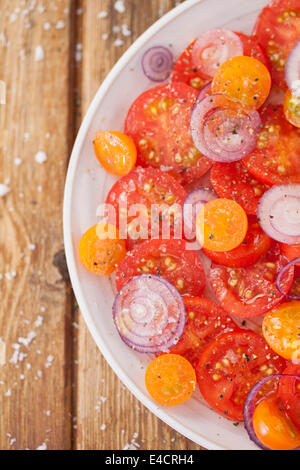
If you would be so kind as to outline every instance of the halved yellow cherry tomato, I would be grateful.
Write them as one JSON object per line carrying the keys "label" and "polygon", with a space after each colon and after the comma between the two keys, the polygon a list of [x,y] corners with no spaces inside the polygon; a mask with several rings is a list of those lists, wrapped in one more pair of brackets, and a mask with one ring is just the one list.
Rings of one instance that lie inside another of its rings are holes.
{"label": "halved yellow cherry tomato", "polygon": [[83,236],[79,245],[79,255],[81,263],[90,271],[98,275],[109,275],[114,272],[124,257],[126,253],[125,241],[118,238],[119,235],[116,227],[109,224],[98,224],[87,231]]}
{"label": "halved yellow cherry tomato", "polygon": [[287,120],[293,125],[300,128],[300,97],[293,95],[292,94],[290,90],[287,90],[285,97],[284,104],[284,113]]}
{"label": "halved yellow cherry tomato", "polygon": [[232,200],[219,198],[211,201],[204,205],[197,216],[196,225],[196,234],[198,242],[205,248],[217,252],[227,252],[232,250],[239,246],[244,240],[246,236],[248,228],[248,219],[244,210],[239,204]]}
{"label": "halved yellow cherry tomato", "polygon": [[224,95],[229,99],[239,103],[244,107],[257,109],[261,107],[268,97],[271,89],[271,76],[266,66],[256,59],[248,56],[239,56],[228,60],[218,69],[212,83],[212,93],[220,93]]}
{"label": "halved yellow cherry tomato", "polygon": [[194,369],[188,360],[181,356],[176,354],[165,354],[158,357],[151,362],[146,371],[145,380],[146,387],[151,397],[161,404],[170,406],[182,404],[192,395],[195,390],[196,384],[196,375]]}
{"label": "halved yellow cherry tomato", "polygon": [[256,406],[253,418],[254,431],[261,442],[270,449],[275,450],[292,450],[299,446],[300,446],[300,432],[289,418],[276,398],[263,400]]}
{"label": "halved yellow cherry tomato", "polygon": [[267,313],[263,320],[262,329],[263,334],[270,347],[279,355],[289,360],[300,360],[300,301],[295,301],[284,303]]}
{"label": "halved yellow cherry tomato", "polygon": [[101,164],[108,172],[117,176],[123,176],[129,173],[135,166],[137,158],[137,151],[134,143],[132,139],[124,133],[113,131],[104,131],[97,135],[93,143],[96,156]]}

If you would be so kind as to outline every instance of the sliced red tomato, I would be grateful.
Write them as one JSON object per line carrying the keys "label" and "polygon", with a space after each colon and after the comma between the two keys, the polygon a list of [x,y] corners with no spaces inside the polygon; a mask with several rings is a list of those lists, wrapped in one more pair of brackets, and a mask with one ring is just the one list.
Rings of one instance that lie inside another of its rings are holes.
{"label": "sliced red tomato", "polygon": [[240,38],[243,44],[244,50],[244,55],[252,57],[258,60],[264,64],[269,70],[270,66],[269,60],[262,46],[259,44],[258,39],[256,36],[250,36],[240,32],[236,32],[235,34],[237,34]]}
{"label": "sliced red tomato", "polygon": [[232,199],[241,205],[247,214],[256,215],[258,202],[262,195],[269,187],[261,183],[250,174],[241,162],[235,162],[231,163],[215,163],[211,171],[211,182],[216,193],[222,198]]}
{"label": "sliced red tomato", "polygon": [[[286,366],[285,360],[276,355],[268,346],[264,339],[252,331],[244,330],[224,334],[218,337],[210,343],[200,356],[196,371],[197,380],[200,391],[204,398],[214,409],[227,418],[237,421],[243,421],[243,411],[246,399],[250,391],[254,385],[266,376],[282,372]],[[276,386],[272,383],[265,386],[260,397],[270,395]]]}
{"label": "sliced red tomato", "polygon": [[[281,378],[279,385],[279,394],[284,407],[288,415],[295,425],[300,429],[300,381],[292,378]],[[300,377],[300,364],[294,364],[292,363],[285,369],[284,374],[297,375]]]}
{"label": "sliced red tomato", "polygon": [[127,254],[116,273],[116,281],[117,289],[120,290],[127,281],[138,274],[150,273],[164,277],[177,288],[182,295],[197,296],[201,295],[205,287],[206,282],[205,277],[205,273],[198,252],[186,249],[186,243],[182,240],[149,240],[139,245],[133,250]]}
{"label": "sliced red tomato", "polygon": [[187,184],[200,178],[210,169],[212,163],[197,150],[193,143],[190,131],[190,119],[192,111],[198,92],[184,83],[173,83],[158,86],[147,91],[138,97],[129,110],[125,124],[125,133],[132,137],[138,149],[138,163],[144,166],[150,166],[158,168],[173,175],[183,184]]}
{"label": "sliced red tomato", "polygon": [[[158,221],[159,231],[160,236],[165,220],[168,225],[170,219],[170,238],[174,237],[174,233],[178,239],[182,235],[181,220],[181,208],[187,195],[180,183],[171,176],[156,169],[150,168],[138,168],[117,181],[110,191],[106,200],[106,204],[112,205],[115,211],[117,221],[113,221],[110,217],[114,217],[114,214],[108,215],[110,222],[116,224],[120,229],[121,233],[125,232],[124,236],[127,242],[127,249],[130,250],[140,242],[151,238],[151,227],[154,228],[150,218]],[[161,205],[164,210],[155,216],[155,205]],[[141,216],[141,224],[138,224],[137,218]]]}
{"label": "sliced red tomato", "polygon": [[251,154],[242,160],[251,174],[260,181],[268,185],[283,184],[291,182],[296,183],[300,183],[300,153],[299,149],[300,143],[300,131],[285,120],[282,106],[273,106],[269,105],[264,108],[261,115],[263,126],[258,138],[258,142],[256,150]]}
{"label": "sliced red tomato", "polygon": [[202,89],[208,82],[207,80],[203,79],[202,75],[198,67],[193,64],[192,57],[192,49],[196,40],[193,40],[182,53],[177,60],[174,67],[171,79],[172,82],[179,82],[184,83],[198,90]]}
{"label": "sliced red tomato", "polygon": [[221,307],[212,301],[204,298],[196,297],[186,297],[184,300],[187,316],[187,321],[183,335],[175,346],[170,349],[170,353],[183,355],[195,368],[198,362],[200,354],[213,339],[221,334],[239,329],[229,315],[227,315]]}
{"label": "sliced red tomato", "polygon": [[274,83],[282,87],[286,87],[284,75],[285,63],[287,58],[293,47],[300,37],[300,0],[274,0],[264,8],[260,14],[254,29],[254,33],[257,37],[259,42],[264,48],[270,60],[272,76]]}
{"label": "sliced red tomato", "polygon": [[[276,279],[280,271],[287,263],[287,259],[281,255],[279,245],[274,243],[268,253],[264,256],[254,265],[246,268],[230,268],[223,266],[212,265],[210,272],[210,282],[213,290],[223,309],[230,314],[243,318],[249,318],[258,316],[267,312],[279,304],[284,298],[276,288]],[[284,291],[288,293],[293,283],[294,275],[294,269],[290,268],[283,277],[282,284]]]}
{"label": "sliced red tomato", "polygon": [[[292,261],[297,258],[300,258],[300,245],[291,245],[283,244],[284,243],[280,244],[282,254],[287,257],[289,261]],[[300,261],[296,266],[300,267]]]}
{"label": "sliced red tomato", "polygon": [[228,252],[216,252],[202,248],[202,250],[208,258],[210,258],[215,264],[226,266],[233,268],[246,267],[250,266],[256,263],[261,257],[267,253],[271,246],[272,241],[262,230],[257,222],[249,222],[249,225],[247,234],[242,244],[233,250]]}

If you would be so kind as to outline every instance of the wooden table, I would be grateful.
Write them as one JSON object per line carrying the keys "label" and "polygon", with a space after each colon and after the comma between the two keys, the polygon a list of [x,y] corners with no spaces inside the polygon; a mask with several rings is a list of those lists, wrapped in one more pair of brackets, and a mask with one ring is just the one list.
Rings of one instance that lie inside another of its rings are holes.
{"label": "wooden table", "polygon": [[196,445],[175,432],[145,409],[119,381],[97,349],[76,306],[69,280],[65,259],[62,232],[62,210],[64,183],[70,154],[79,125],[97,89],[115,62],[137,37],[158,18],[180,2],[173,0],[124,0],[125,11],[115,9],[115,0],[0,0],[0,78],[6,85],[6,104],[0,104],[0,181],[2,194],[10,189],[0,200],[0,449],[98,449],[200,449]]}

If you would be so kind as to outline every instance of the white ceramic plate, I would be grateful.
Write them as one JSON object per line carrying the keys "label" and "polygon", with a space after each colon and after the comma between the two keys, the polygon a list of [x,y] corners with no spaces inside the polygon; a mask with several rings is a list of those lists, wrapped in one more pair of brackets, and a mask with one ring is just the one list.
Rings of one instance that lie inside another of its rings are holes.
{"label": "white ceramic plate", "polygon": [[260,10],[269,2],[265,0],[188,0],[162,18],[150,28],[132,45],[115,66],[98,91],[81,126],[73,151],[68,172],[65,190],[64,215],[64,231],[66,255],[72,283],[79,306],[91,333],[99,348],[114,371],[135,396],[157,416],[176,430],[195,442],[209,449],[247,450],[256,448],[250,441],[242,425],[237,427],[208,408],[197,393],[186,403],[177,407],[168,407],[158,406],[147,394],[144,383],[145,367],[149,362],[147,357],[133,352],[122,342],[113,325],[111,309],[114,298],[114,285],[112,279],[99,278],[91,274],[81,266],[78,256],[78,244],[83,233],[97,222],[96,212],[98,204],[105,201],[106,196],[114,181],[98,164],[93,153],[92,141],[98,131],[109,129],[122,130],[127,110],[136,97],[146,89],[154,86],[142,73],[140,61],[145,50],[154,45],[163,44],[171,45],[176,57],[192,39],[207,30],[219,27],[250,33]]}

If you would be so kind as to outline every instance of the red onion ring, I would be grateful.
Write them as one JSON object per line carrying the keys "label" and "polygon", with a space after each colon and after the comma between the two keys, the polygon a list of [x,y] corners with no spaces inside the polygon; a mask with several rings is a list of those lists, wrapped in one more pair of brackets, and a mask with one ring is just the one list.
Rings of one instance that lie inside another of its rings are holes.
{"label": "red onion ring", "polygon": [[265,233],[275,240],[289,245],[300,244],[300,184],[294,183],[277,185],[266,191],[260,200],[258,205],[258,209],[257,213],[259,222]]}
{"label": "red onion ring", "polygon": [[291,91],[294,96],[300,97],[300,39],[294,47],[290,53],[286,61],[285,70],[285,76],[287,84]]}
{"label": "red onion ring", "polygon": [[186,312],[183,300],[177,289],[164,278],[150,274],[144,274],[133,278],[126,283],[117,295],[113,307],[113,312],[115,325],[122,339],[128,346],[137,351],[143,353],[157,353],[166,351],[177,343],[184,331],[186,320]]}
{"label": "red onion ring", "polygon": [[211,94],[212,82],[209,82],[201,89],[196,99],[196,102],[200,102],[201,100],[205,98]]}
{"label": "red onion ring", "polygon": [[213,78],[218,68],[229,59],[234,57],[243,55],[244,49],[241,39],[234,32],[224,29],[219,29],[206,32],[199,37],[198,38],[195,43],[192,50],[192,60],[195,66],[197,67],[205,79]]}
{"label": "red onion ring", "polygon": [[261,126],[261,121],[259,113],[254,110],[247,110],[241,107],[236,103],[229,100],[219,93],[207,96],[201,100],[195,103],[191,117],[190,127],[192,136],[194,143],[198,150],[208,158],[214,161],[221,162],[232,162],[240,160],[251,152],[256,148],[258,132]]}
{"label": "red onion ring", "polygon": [[167,48],[163,46],[154,46],[145,52],[142,58],[142,65],[143,71],[147,78],[155,82],[162,82],[168,79],[171,73],[174,63],[174,58],[172,52]]}
{"label": "red onion ring", "polygon": [[186,198],[183,205],[183,211],[184,229],[185,237],[189,240],[194,240],[196,236],[196,219],[200,209],[203,205],[212,200],[218,198],[217,194],[211,189],[203,187],[200,187],[189,194]]}
{"label": "red onion ring", "polygon": [[280,293],[288,298],[288,299],[293,300],[300,300],[300,293],[298,296],[290,295],[286,292],[284,292],[281,286],[281,281],[284,274],[287,271],[292,267],[296,265],[296,264],[300,262],[300,257],[297,258],[291,261],[285,266],[282,268],[277,277],[276,282],[276,286]]}
{"label": "red onion ring", "polygon": [[[250,392],[245,403],[244,412],[244,417],[245,427],[248,433],[251,440],[259,447],[264,450],[272,450],[264,445],[259,439],[256,434],[254,429],[253,422],[253,418],[255,410],[255,399],[258,393],[264,384],[272,380],[279,379],[283,377],[290,377],[300,381],[300,376],[287,374],[277,374],[275,375],[269,376],[263,379],[254,386]],[[298,447],[292,450],[300,450],[300,447]]]}

